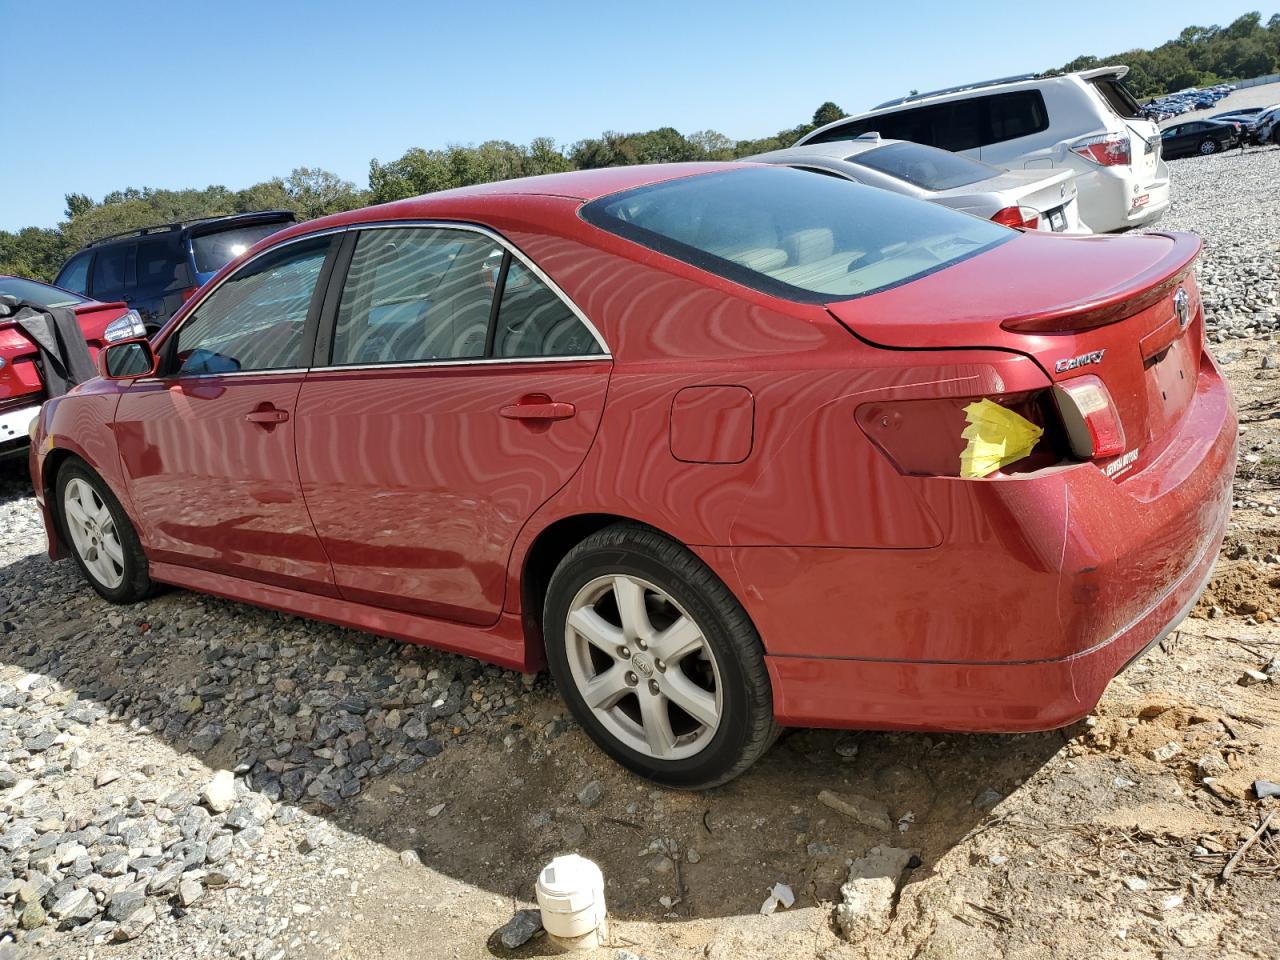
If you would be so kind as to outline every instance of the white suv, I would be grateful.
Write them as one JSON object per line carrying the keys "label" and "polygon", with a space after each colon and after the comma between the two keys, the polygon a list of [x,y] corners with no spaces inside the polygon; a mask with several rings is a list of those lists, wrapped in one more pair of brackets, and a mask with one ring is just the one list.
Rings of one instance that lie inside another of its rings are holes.
{"label": "white suv", "polygon": [[1129,69],[1125,66],[1109,66],[1060,76],[1041,77],[1026,75],[918,95],[888,102],[867,113],[833,122],[802,137],[796,145],[848,140],[873,130],[885,138],[909,140],[951,150],[1006,169],[1069,169],[1075,172],[1081,220],[1095,232],[1109,232],[1150,224],[1160,217],[1169,205],[1169,171],[1161,157],[1158,125],[1142,117],[1140,107],[1120,81]]}

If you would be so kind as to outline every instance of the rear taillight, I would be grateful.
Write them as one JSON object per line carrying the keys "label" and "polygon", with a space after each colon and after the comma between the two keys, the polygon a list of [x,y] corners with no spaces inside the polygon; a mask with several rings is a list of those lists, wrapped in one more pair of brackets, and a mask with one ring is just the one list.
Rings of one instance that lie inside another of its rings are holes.
{"label": "rear taillight", "polygon": [[1078,141],[1071,146],[1073,153],[1102,166],[1111,166],[1128,165],[1131,161],[1130,141],[1126,135],[1114,133]]}
{"label": "rear taillight", "polygon": [[[965,409],[984,403],[984,398],[968,397],[867,403],[857,409],[856,420],[866,435],[902,473],[918,476],[958,477],[966,475],[965,453],[969,450],[971,461],[975,420]],[[1057,464],[1064,458],[1066,449],[1062,431],[1047,390],[993,397],[995,404],[1026,421],[1042,434],[1029,447],[1026,455],[993,469],[1005,474],[1025,473]],[[1013,452],[1013,443],[1005,454]],[[986,440],[1000,439],[988,435]]]}
{"label": "rear taillight", "polygon": [[1093,375],[1083,375],[1056,384],[1053,390],[1055,400],[1072,452],[1081,459],[1100,459],[1124,453],[1126,443],[1124,430],[1118,412],[1107,388],[1101,379]]}
{"label": "rear taillight", "polygon": [[1032,229],[1037,229],[1041,216],[1040,212],[1032,208],[1024,206],[1010,206],[1000,210],[990,218],[993,221],[1010,227]]}

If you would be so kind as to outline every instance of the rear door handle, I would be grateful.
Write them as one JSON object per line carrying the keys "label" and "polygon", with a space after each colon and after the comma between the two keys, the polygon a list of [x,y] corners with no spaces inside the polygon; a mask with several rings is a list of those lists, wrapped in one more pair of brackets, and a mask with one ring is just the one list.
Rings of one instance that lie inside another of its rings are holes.
{"label": "rear door handle", "polygon": [[534,394],[522,397],[516,403],[502,407],[499,412],[502,417],[517,420],[539,420],[552,421],[572,418],[576,413],[576,408],[573,403],[552,401],[550,397],[544,394]]}
{"label": "rear door handle", "polygon": [[245,420],[252,423],[267,424],[276,424],[285,422],[289,420],[289,412],[284,410],[268,406],[250,412],[245,415]]}

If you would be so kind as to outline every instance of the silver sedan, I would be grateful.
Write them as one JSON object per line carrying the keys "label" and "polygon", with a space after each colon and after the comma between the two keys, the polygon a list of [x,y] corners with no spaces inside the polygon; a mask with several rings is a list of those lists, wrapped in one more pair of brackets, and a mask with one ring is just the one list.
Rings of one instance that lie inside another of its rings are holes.
{"label": "silver sedan", "polygon": [[835,176],[933,202],[1011,226],[1055,232],[1090,233],[1080,221],[1073,173],[1066,170],[1006,170],[937,148],[907,141],[883,139],[871,132],[850,140],[807,145],[745,157],[746,161],[779,164]]}

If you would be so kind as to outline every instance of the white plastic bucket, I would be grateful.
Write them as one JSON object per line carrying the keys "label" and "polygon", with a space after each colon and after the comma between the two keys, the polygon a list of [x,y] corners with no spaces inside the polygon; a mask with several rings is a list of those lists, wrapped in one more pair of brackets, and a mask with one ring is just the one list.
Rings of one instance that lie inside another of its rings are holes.
{"label": "white plastic bucket", "polygon": [[594,949],[607,934],[603,874],[595,863],[576,854],[558,856],[540,872],[536,886],[536,897],[541,913],[543,926],[547,933],[563,946],[572,949]]}

